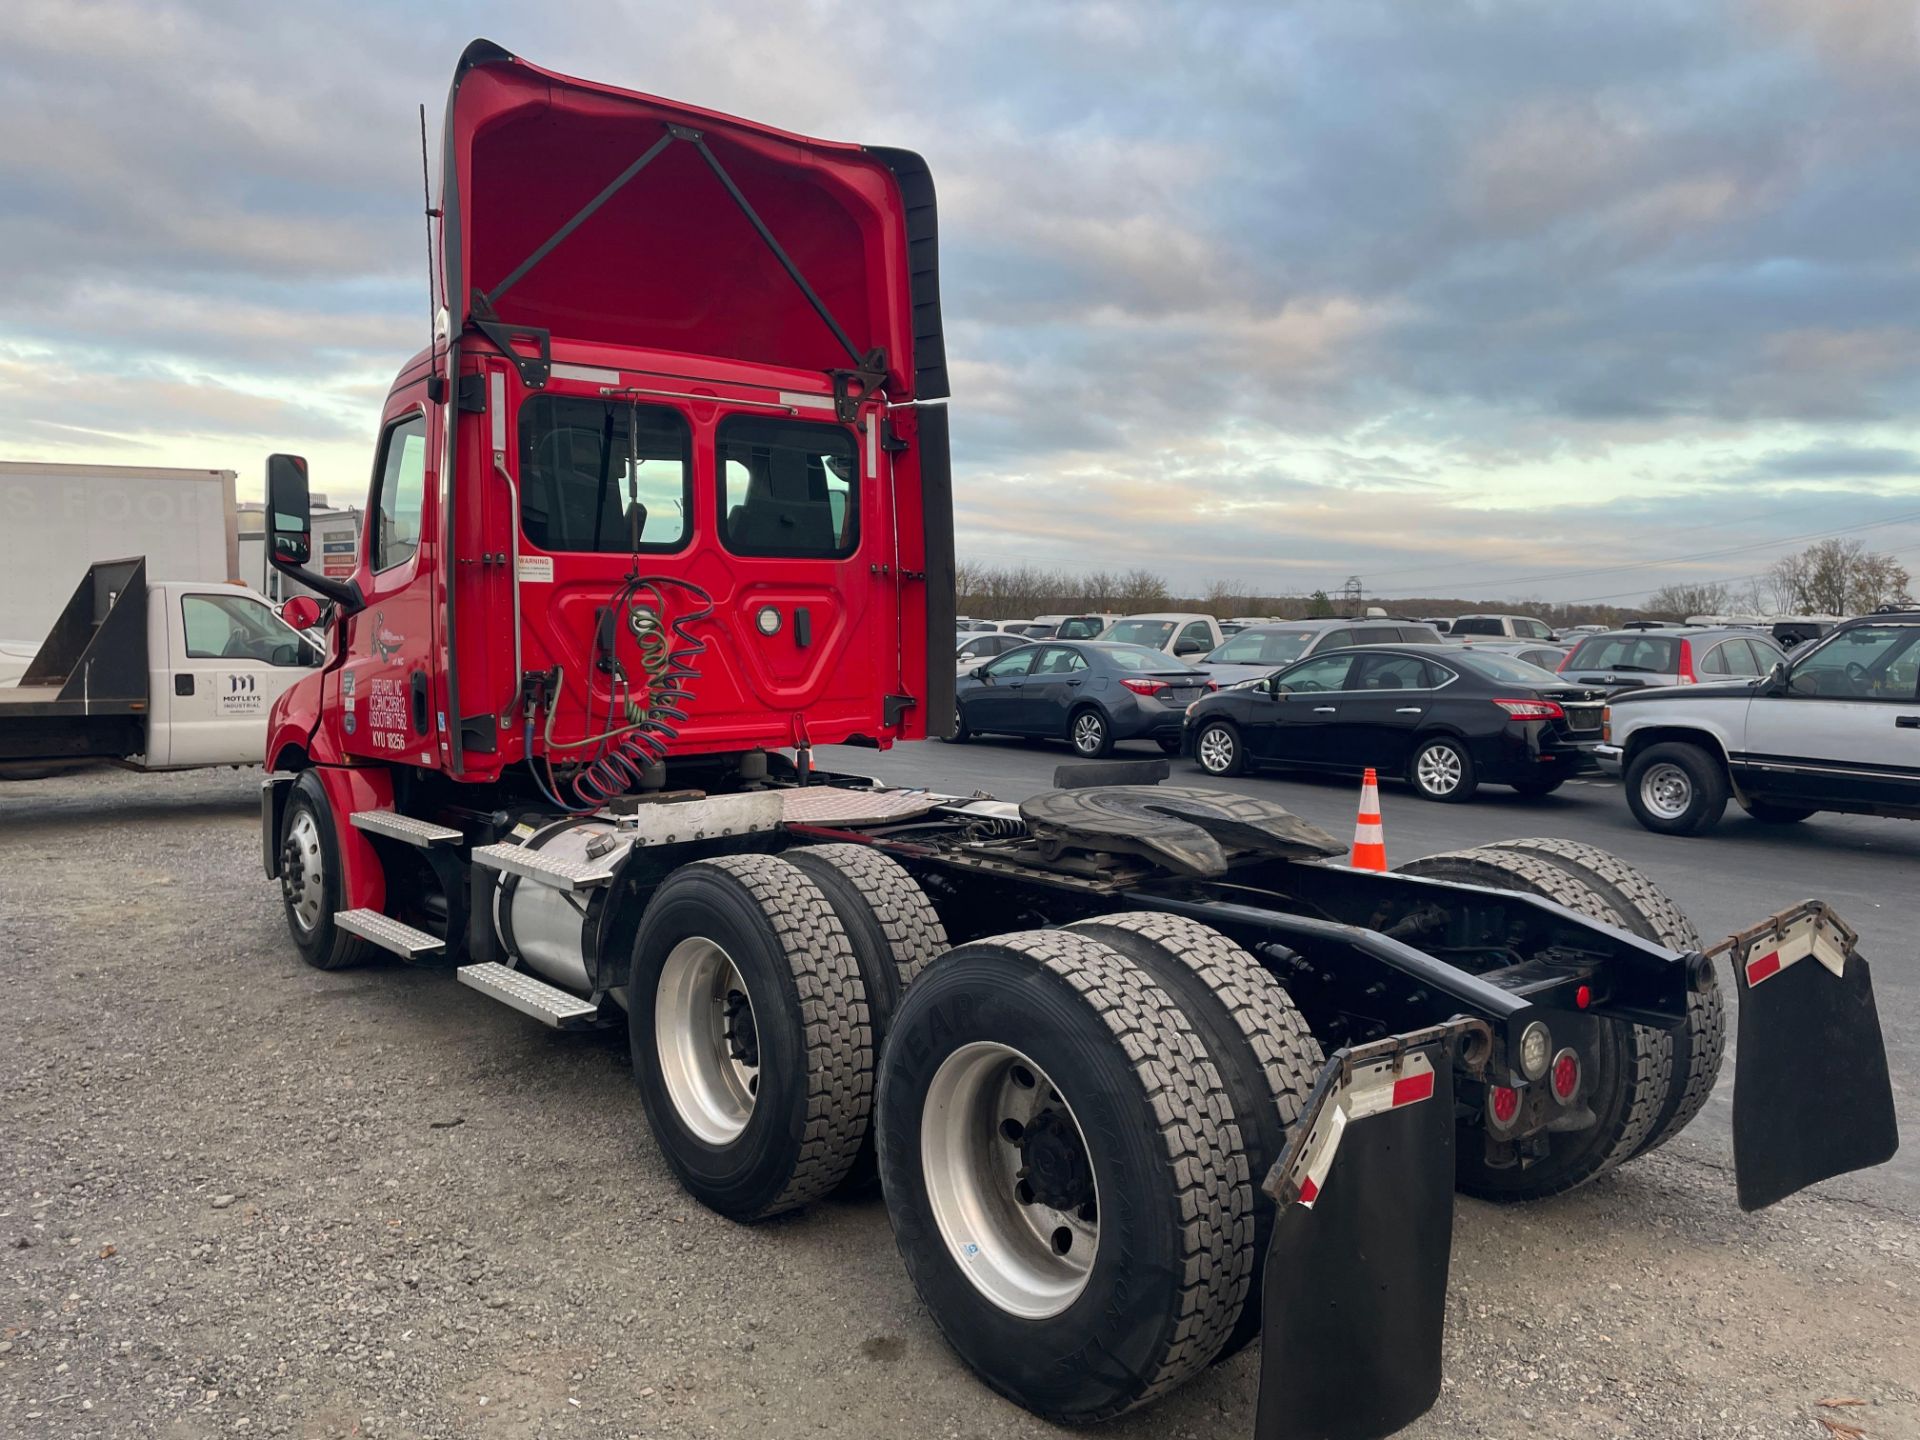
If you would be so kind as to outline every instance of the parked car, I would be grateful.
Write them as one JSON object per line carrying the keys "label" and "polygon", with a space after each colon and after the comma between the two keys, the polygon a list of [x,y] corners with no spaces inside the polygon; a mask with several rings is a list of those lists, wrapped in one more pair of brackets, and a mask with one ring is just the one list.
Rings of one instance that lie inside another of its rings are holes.
{"label": "parked car", "polygon": [[1477,614],[1456,617],[1448,633],[1453,637],[1484,636],[1494,637],[1501,636],[1524,640],[1551,641],[1558,639],[1556,632],[1544,622],[1530,616],[1503,614]]}
{"label": "parked car", "polygon": [[1443,635],[1449,634],[1453,623],[1452,617],[1420,617],[1418,622],[1430,626]]}
{"label": "parked car", "polygon": [[959,679],[956,690],[956,721],[951,740],[957,744],[984,732],[1066,739],[1082,758],[1106,756],[1118,740],[1155,739],[1168,754],[1179,752],[1185,707],[1216,687],[1204,671],[1161,651],[1135,645],[1056,641],[1024,646],[977,667]]}
{"label": "parked car", "polygon": [[1330,619],[1314,619],[1252,627],[1229,639],[1199,662],[1222,686],[1265,676],[1278,667],[1328,649],[1385,644],[1443,644],[1445,638],[1425,623]]}
{"label": "parked car", "polygon": [[1125,617],[1116,621],[1100,635],[1099,639],[1110,643],[1140,645],[1183,658],[1197,659],[1216,649],[1224,638],[1217,620],[1213,616],[1187,613],[1160,612]]}
{"label": "parked car", "polygon": [[1699,628],[1672,627],[1665,629],[1624,629],[1582,638],[1559,665],[1559,673],[1575,683],[1603,686],[1612,692],[1765,675],[1786,653],[1764,633],[1745,627]]}
{"label": "parked car", "polygon": [[1055,632],[1056,638],[1067,640],[1091,640],[1096,638],[1120,617],[1116,615],[1103,613],[1093,613],[1061,618]]}
{"label": "parked car", "polygon": [[965,673],[987,660],[1030,643],[1023,637],[1001,632],[960,633],[956,638],[956,660],[958,673]]}
{"label": "parked car", "polygon": [[1546,796],[1574,775],[1596,767],[1592,752],[1600,738],[1603,692],[1567,685],[1554,674],[1503,655],[1466,648],[1381,646],[1337,650],[1314,655],[1261,680],[1244,683],[1198,700],[1186,714],[1185,749],[1210,776],[1225,777],[1267,765],[1355,774],[1368,767],[1406,778],[1421,797],[1446,803],[1468,800],[1482,783],[1508,784],[1525,796]]}
{"label": "parked car", "polygon": [[1557,671],[1567,658],[1573,647],[1565,644],[1472,637],[1459,642],[1477,650],[1508,655],[1549,671]]}
{"label": "parked car", "polygon": [[1699,835],[1718,823],[1731,797],[1758,821],[1792,824],[1822,810],[1920,819],[1920,610],[1852,619],[1764,676],[1680,688],[1631,691],[1610,697],[1599,758],[1603,768],[1623,775],[1629,808],[1644,827],[1666,835]]}

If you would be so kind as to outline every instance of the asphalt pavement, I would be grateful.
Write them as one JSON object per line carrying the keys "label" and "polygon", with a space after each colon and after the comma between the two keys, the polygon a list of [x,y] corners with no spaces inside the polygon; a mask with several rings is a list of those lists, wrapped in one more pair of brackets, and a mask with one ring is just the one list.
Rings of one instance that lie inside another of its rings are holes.
{"label": "asphalt pavement", "polygon": [[[1920,1111],[1920,966],[1916,966],[1916,919],[1920,919],[1920,823],[1822,814],[1794,826],[1761,825],[1734,805],[1713,833],[1685,838],[1656,835],[1634,821],[1616,782],[1597,777],[1571,782],[1552,796],[1530,801],[1503,787],[1489,786],[1464,805],[1422,801],[1402,782],[1382,783],[1382,813],[1389,864],[1527,835],[1583,841],[1610,851],[1645,872],[1681,905],[1709,943],[1804,898],[1827,899],[1860,934],[1860,951],[1871,963],[1899,1114],[1911,1124]],[[903,745],[883,753],[847,747],[822,748],[815,761],[822,767],[961,795],[981,791],[1014,802],[1051,786],[1055,768],[1076,759],[1062,742],[976,739],[960,746],[934,740]],[[1291,772],[1213,781],[1186,759],[1174,757],[1170,783],[1208,786],[1268,798],[1346,840],[1351,837],[1359,794],[1356,781]],[[1839,1191],[1920,1214],[1920,1145],[1909,1145],[1886,1166],[1832,1183]],[[1734,1047],[1712,1102],[1676,1143],[1704,1148],[1715,1160],[1729,1163]],[[1156,746],[1138,741],[1117,746],[1114,759],[1162,759]],[[1721,983],[1732,985],[1724,960]]]}

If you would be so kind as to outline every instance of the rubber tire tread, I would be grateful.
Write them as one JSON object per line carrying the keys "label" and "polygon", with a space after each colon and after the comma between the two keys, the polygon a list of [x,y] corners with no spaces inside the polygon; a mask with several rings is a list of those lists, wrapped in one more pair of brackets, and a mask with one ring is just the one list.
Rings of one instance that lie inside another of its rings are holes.
{"label": "rubber tire tread", "polygon": [[806,1042],[806,1110],[802,1146],[783,1188],[759,1209],[735,1219],[760,1220],[791,1211],[832,1192],[844,1179],[867,1139],[873,1102],[874,1058],[866,995],[852,947],[829,901],[809,876],[781,858],[767,855],[736,855],[693,862],[673,872],[655,893],[655,902],[675,877],[703,867],[724,872],[742,889],[772,929],[788,962],[800,1001],[800,1023]]}
{"label": "rubber tire tread", "polygon": [[[959,947],[937,961],[906,1001],[909,1009],[928,992],[924,981],[966,964],[969,955],[988,948],[1018,956],[1065,986],[1106,1031],[1137,1079],[1154,1116],[1168,1176],[1177,1182],[1179,1298],[1162,1319],[1157,1362],[1132,1388],[1087,1407],[1051,1412],[1038,1409],[988,1371],[978,1371],[990,1388],[1045,1418],[1074,1425],[1108,1419],[1154,1400],[1206,1368],[1225,1342],[1236,1317],[1234,1299],[1257,1258],[1252,1248],[1252,1183],[1217,1069],[1179,1007],[1138,964],[1088,936],[1055,929],[1008,933]],[[954,1317],[929,1302],[929,1312],[952,1344]],[[916,1256],[896,1220],[896,1239],[911,1273],[917,1268]],[[883,1084],[879,1104],[922,1103],[924,1096],[894,1096]],[[882,1175],[899,1162],[882,1151]],[[935,1226],[931,1243],[945,1247]],[[918,1167],[918,1154],[904,1161]]]}
{"label": "rubber tire tread", "polygon": [[[873,1055],[879,1056],[893,1017],[914,977],[948,948],[948,936],[930,901],[909,872],[891,856],[866,844],[839,843],[791,848],[782,857],[812,879],[825,896],[844,928],[860,970],[867,1000]],[[848,1188],[862,1188],[874,1182],[877,1169],[871,1130],[843,1183]]]}
{"label": "rubber tire tread", "polygon": [[[1580,1186],[1610,1171],[1640,1152],[1655,1125],[1672,1084],[1674,1056],[1670,1038],[1661,1031],[1635,1025],[1616,1027],[1625,1039],[1619,1051],[1627,1091],[1625,1108],[1610,1140],[1563,1176],[1543,1184],[1495,1192],[1476,1186],[1462,1186],[1468,1193],[1492,1200],[1518,1202],[1546,1198]],[[1467,873],[1436,874],[1434,878],[1453,879],[1539,896],[1605,923],[1616,924],[1619,919],[1608,900],[1587,883],[1547,859],[1490,846],[1423,857],[1395,868],[1400,874],[1433,874],[1436,861],[1442,870],[1458,867]]]}
{"label": "rubber tire tread", "polygon": [[[1641,871],[1599,847],[1556,838],[1536,837],[1497,842],[1492,848],[1537,854],[1580,878],[1610,901],[1630,932],[1676,951],[1698,951],[1704,948],[1698,929],[1674,901]],[[1674,1050],[1673,1081],[1660,1116],[1635,1154],[1643,1154],[1662,1145],[1690,1123],[1711,1097],[1723,1062],[1726,1040],[1725,1000],[1717,976],[1710,992],[1690,992],[1685,1025],[1669,1035]]]}
{"label": "rubber tire tread", "polygon": [[1090,918],[1067,926],[1068,931],[1087,934],[1138,961],[1184,1012],[1213,1056],[1228,1095],[1246,1154],[1254,1209],[1253,1264],[1233,1329],[1214,1361],[1223,1360],[1245,1347],[1260,1331],[1263,1258],[1276,1216],[1276,1207],[1259,1187],[1285,1147],[1288,1129],[1297,1119],[1326,1058],[1299,1010],[1274,976],[1243,948],[1218,931],[1192,919],[1163,912],[1143,911]]}
{"label": "rubber tire tread", "polygon": [[281,845],[291,830],[297,806],[304,805],[312,812],[321,841],[325,907],[312,949],[302,944],[286,898],[284,877],[282,881],[283,908],[287,911],[288,926],[303,960],[314,969],[331,972],[365,965],[386,953],[369,941],[337,929],[332,918],[339,911],[341,868],[337,835],[333,827],[332,808],[319,781],[306,771],[293,787],[282,815]]}

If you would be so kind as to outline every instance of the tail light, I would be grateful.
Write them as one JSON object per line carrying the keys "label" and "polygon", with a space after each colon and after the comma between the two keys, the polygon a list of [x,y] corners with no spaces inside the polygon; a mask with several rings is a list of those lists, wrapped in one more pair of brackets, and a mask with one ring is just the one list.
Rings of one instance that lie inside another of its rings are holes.
{"label": "tail light", "polygon": [[1208,680],[1205,685],[1205,689],[1209,692],[1217,692],[1220,688],[1218,682],[1213,680]]}
{"label": "tail light", "polygon": [[1693,666],[1693,658],[1690,642],[1684,638],[1678,641],[1679,649],[1678,678],[1681,684],[1696,684],[1696,676]]}
{"label": "tail light", "polygon": [[1580,1089],[1581,1069],[1577,1054],[1572,1049],[1568,1048],[1560,1051],[1554,1058],[1550,1071],[1552,1092],[1556,1100],[1563,1105],[1572,1103]]}
{"label": "tail light", "polygon": [[1564,710],[1558,703],[1535,699],[1515,699],[1499,698],[1491,701],[1511,717],[1529,721],[1549,721],[1564,718]]}
{"label": "tail light", "polygon": [[1136,694],[1144,696],[1154,696],[1168,688],[1167,681],[1133,678],[1127,678],[1120,681],[1123,687]]}
{"label": "tail light", "polygon": [[1489,1117],[1496,1129],[1504,1131],[1512,1127],[1518,1117],[1520,1106],[1520,1097],[1518,1091],[1510,1087],[1496,1085],[1490,1088],[1488,1099]]}
{"label": "tail light", "polygon": [[1556,667],[1556,673],[1565,673],[1571,664],[1578,647],[1568,651]]}

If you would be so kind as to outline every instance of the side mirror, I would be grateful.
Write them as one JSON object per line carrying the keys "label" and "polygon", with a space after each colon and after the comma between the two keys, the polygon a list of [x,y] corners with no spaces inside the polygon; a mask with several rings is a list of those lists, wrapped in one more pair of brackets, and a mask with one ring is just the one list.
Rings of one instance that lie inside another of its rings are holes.
{"label": "side mirror", "polygon": [[274,453],[267,458],[266,499],[269,559],[274,568],[294,578],[307,588],[337,603],[347,615],[364,608],[365,599],[356,581],[336,579],[311,572],[305,568],[311,557],[311,511],[307,465],[303,457]]}
{"label": "side mirror", "polygon": [[1276,697],[1290,692],[1287,685],[1274,678],[1270,678],[1261,686],[1266,692]]}
{"label": "side mirror", "polygon": [[303,457],[274,453],[267,459],[266,500],[268,526],[274,560],[281,566],[304,566],[311,559],[311,523],[307,464]]}
{"label": "side mirror", "polygon": [[303,631],[311,629],[320,622],[321,610],[319,603],[311,597],[302,595],[291,599],[281,608],[281,618],[294,629]]}
{"label": "side mirror", "polygon": [[983,681],[991,680],[987,673],[987,666],[983,664],[973,668],[970,672],[971,677]]}
{"label": "side mirror", "polygon": [[1790,665],[1786,660],[1776,661],[1768,673],[1764,683],[1764,692],[1769,695],[1782,695],[1790,692]]}

